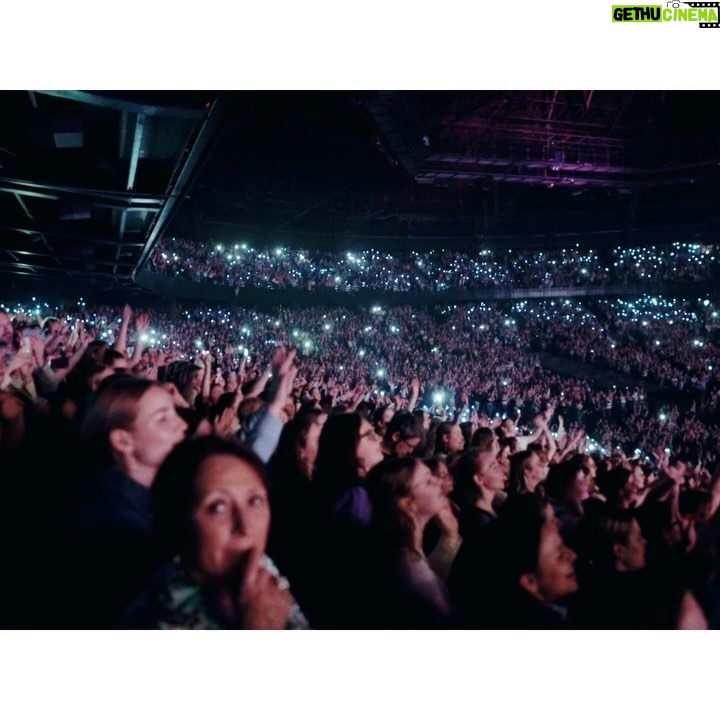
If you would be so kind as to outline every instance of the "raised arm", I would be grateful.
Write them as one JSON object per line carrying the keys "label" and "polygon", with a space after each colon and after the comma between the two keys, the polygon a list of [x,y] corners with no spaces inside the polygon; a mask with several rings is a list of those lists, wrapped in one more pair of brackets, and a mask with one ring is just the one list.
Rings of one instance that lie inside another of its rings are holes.
{"label": "raised arm", "polygon": [[257,455],[265,462],[269,460],[277,446],[283,425],[283,411],[292,393],[294,382],[298,369],[294,364],[296,352],[287,353],[284,347],[277,347],[271,366],[272,382],[268,390],[268,406],[260,411],[261,416],[259,421],[255,427],[251,437],[246,438]]}
{"label": "raised arm", "polygon": [[543,426],[544,436],[547,442],[547,447],[548,461],[550,464],[557,453],[557,444],[547,423],[548,422],[543,421]]}
{"label": "raised arm", "polygon": [[417,404],[419,398],[420,388],[420,382],[418,377],[414,377],[411,382],[411,394],[408,405],[407,411],[411,413],[413,412]]}
{"label": "raised arm", "polygon": [[212,369],[213,358],[212,354],[208,353],[203,357],[204,371],[202,385],[201,396],[204,403],[207,404],[209,400],[210,396]]}
{"label": "raised arm", "polygon": [[132,368],[140,362],[145,343],[142,338],[144,333],[149,329],[149,318],[147,314],[141,314],[136,317],[135,329],[136,327],[134,352],[131,362]]}
{"label": "raised arm", "polygon": [[58,382],[62,382],[77,365],[82,358],[88,345],[92,338],[89,334],[83,333],[82,340],[79,340],[75,346],[75,350],[73,354],[69,359],[66,367],[61,369],[53,370],[55,377]]}
{"label": "raised arm", "polygon": [[261,376],[257,379],[246,395],[247,398],[258,397],[264,390],[268,383],[272,374],[272,367],[268,366]]}
{"label": "raised arm", "polygon": [[127,336],[129,325],[133,315],[133,311],[130,305],[126,304],[123,309],[122,314],[121,325],[115,342],[113,348],[117,351],[123,353],[125,356],[127,344]]}

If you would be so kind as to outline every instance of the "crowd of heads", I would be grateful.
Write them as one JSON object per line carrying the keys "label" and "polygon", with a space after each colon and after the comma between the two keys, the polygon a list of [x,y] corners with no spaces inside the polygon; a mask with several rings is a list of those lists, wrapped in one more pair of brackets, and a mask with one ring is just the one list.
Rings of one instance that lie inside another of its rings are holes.
{"label": "crowd of heads", "polygon": [[[28,626],[89,627],[301,628],[312,627],[714,627],[720,619],[713,589],[718,581],[718,379],[711,359],[716,356],[715,311],[710,301],[640,298],[633,302],[600,300],[415,308],[319,309],[177,308],[170,314],[149,308],[90,306],[55,307],[38,300],[0,310],[0,452],[9,483],[5,527],[24,523],[13,511],[19,500],[35,496],[42,528],[23,551],[11,551],[15,592],[9,594],[7,616]],[[537,352],[547,350],[624,372],[628,384],[610,389],[586,377],[562,377],[544,368]],[[678,392],[678,403],[665,407],[648,397],[649,379]],[[52,581],[67,589],[47,608],[39,590]],[[63,562],[37,564],[50,539]]]}
{"label": "crowd of heads", "polygon": [[695,388],[705,390],[717,371],[717,343],[720,318],[715,305],[708,297],[685,298],[645,295],[632,299],[599,299],[580,302],[571,299],[544,301],[537,303],[521,302],[514,305],[514,311],[526,318],[525,326],[529,333],[538,337],[538,347],[588,363],[602,365],[654,384],[686,389]]}
{"label": "crowd of heads", "polygon": [[715,247],[688,243],[627,249],[618,247],[605,251],[570,248],[555,250],[503,250],[479,249],[473,252],[446,250],[391,252],[379,249],[341,252],[328,252],[279,246],[258,248],[246,242],[231,243],[197,242],[189,239],[164,237],[156,246],[149,262],[149,269],[154,272],[191,281],[245,288],[357,291],[367,289],[404,293],[440,293],[450,291],[501,288],[549,288],[647,284],[676,281],[705,281],[717,279],[720,268],[720,255],[716,256]]}

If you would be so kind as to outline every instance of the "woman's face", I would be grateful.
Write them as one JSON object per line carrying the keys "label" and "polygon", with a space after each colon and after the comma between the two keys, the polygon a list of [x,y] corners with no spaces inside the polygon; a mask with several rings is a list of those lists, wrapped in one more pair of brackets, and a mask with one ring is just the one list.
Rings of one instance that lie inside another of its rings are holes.
{"label": "woman's face", "polygon": [[436,515],[446,507],[448,500],[442,491],[440,482],[423,462],[416,462],[409,489],[409,495],[410,501],[409,508],[413,514],[426,520]]}
{"label": "woman's face", "polygon": [[626,542],[624,545],[616,544],[614,549],[617,557],[617,568],[621,571],[630,571],[643,569],[645,566],[645,553],[647,542],[644,538],[637,520],[633,519],[631,529]]}
{"label": "woman's face", "polygon": [[441,491],[445,496],[449,496],[452,492],[454,488],[454,480],[445,462],[439,462],[433,475],[440,484]]}
{"label": "woman's face", "polygon": [[510,463],[510,458],[511,454],[509,446],[505,446],[497,452],[497,459],[500,465],[503,469],[506,478],[509,477],[511,464]]}
{"label": "woman's face", "polygon": [[590,456],[586,461],[583,466],[587,469],[587,474],[590,481],[593,486],[597,476],[597,466],[594,460]]}
{"label": "woman's face", "polygon": [[478,471],[482,485],[488,490],[497,492],[504,490],[508,475],[503,465],[494,453],[490,452],[484,452],[479,454]]}
{"label": "woman's face", "polygon": [[378,419],[376,425],[376,429],[379,434],[383,435],[389,423],[392,419],[394,412],[391,408],[385,408],[381,415]]}
{"label": "woman's face", "polygon": [[578,588],[574,567],[576,556],[574,552],[565,545],[559,531],[557,522],[554,517],[554,512],[551,512],[542,529],[536,570],[533,574],[536,583],[537,595],[544,603],[554,603],[566,596],[576,592]]}
{"label": "woman's face", "polygon": [[356,460],[359,474],[364,477],[372,468],[383,460],[383,455],[381,447],[381,439],[374,431],[372,426],[367,420],[363,419],[360,428],[358,441],[356,447]]}
{"label": "woman's face", "polygon": [[645,485],[645,475],[643,470],[641,466],[637,465],[633,469],[631,475],[630,480],[636,492],[641,492]]}
{"label": "woman's face", "polygon": [[590,495],[590,483],[587,475],[582,468],[576,472],[575,477],[570,488],[570,498],[582,502],[588,499]]}
{"label": "woman's face", "polygon": [[210,403],[215,405],[224,392],[224,388],[221,386],[216,384],[211,387],[210,394]]}
{"label": "woman's face", "polygon": [[546,479],[549,469],[548,465],[543,463],[537,453],[533,453],[529,460],[524,474],[526,486],[529,491],[533,492],[538,485]]}
{"label": "woman's face", "polygon": [[192,566],[201,579],[229,580],[242,578],[250,554],[254,552],[261,557],[266,548],[270,519],[270,511],[266,489],[257,472],[248,464],[234,455],[212,455],[202,463],[196,482],[197,500],[193,512],[193,524],[196,533]]}
{"label": "woman's face", "polygon": [[465,440],[459,425],[455,424],[450,429],[447,435],[447,444],[448,452],[461,452],[465,446]]}
{"label": "woman's face", "polygon": [[620,496],[626,505],[632,505],[637,499],[638,493],[637,482],[633,477],[632,472],[620,492]]}
{"label": "woman's face", "polygon": [[157,470],[173,448],[184,439],[187,425],[177,414],[172,398],[168,392],[159,387],[153,386],[144,393],[138,402],[136,416],[131,426],[127,431],[131,440],[129,451],[134,462],[144,467]]}

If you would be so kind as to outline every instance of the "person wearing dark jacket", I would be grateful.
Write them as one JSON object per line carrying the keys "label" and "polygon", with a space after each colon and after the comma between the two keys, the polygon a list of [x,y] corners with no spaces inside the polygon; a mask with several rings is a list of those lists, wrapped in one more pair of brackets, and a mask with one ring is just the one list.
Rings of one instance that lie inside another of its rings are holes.
{"label": "person wearing dark jacket", "polygon": [[74,628],[110,628],[127,603],[142,589],[159,558],[153,550],[151,526],[150,491],[158,468],[173,448],[185,438],[186,423],[177,415],[172,397],[156,383],[131,376],[113,376],[104,381],[85,418],[83,433],[84,447],[91,456],[98,471],[91,479],[89,493],[76,515],[69,530],[67,587],[71,589],[67,602],[64,625]]}
{"label": "person wearing dark jacket", "polygon": [[[552,506],[547,500],[533,493],[526,493],[509,498],[502,507],[498,519],[488,529],[487,547],[492,549],[478,567],[475,582],[476,591],[472,603],[466,598],[458,610],[457,622],[461,627],[484,629],[559,629],[568,627],[566,608],[560,603],[577,591],[578,586],[574,568],[575,553],[566,547],[559,532]],[[451,572],[450,589],[454,598],[457,590],[456,579]]]}

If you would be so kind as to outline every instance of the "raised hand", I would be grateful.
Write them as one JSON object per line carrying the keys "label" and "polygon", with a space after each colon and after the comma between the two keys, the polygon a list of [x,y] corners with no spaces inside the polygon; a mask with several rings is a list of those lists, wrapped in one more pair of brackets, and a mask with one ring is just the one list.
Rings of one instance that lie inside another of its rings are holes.
{"label": "raised hand", "polygon": [[32,335],[34,336],[30,336],[30,347],[31,351],[35,358],[38,367],[42,367],[44,360],[44,356],[45,344],[42,338]]}
{"label": "raised hand", "polygon": [[684,473],[677,467],[669,465],[669,461],[661,467],[666,476],[672,480],[675,484],[677,486],[684,484],[685,480]]}
{"label": "raised hand", "polygon": [[240,429],[240,425],[236,410],[234,407],[228,407],[220,415],[216,416],[213,422],[214,431],[217,436],[224,438],[232,436]]}
{"label": "raised hand", "polygon": [[32,380],[32,372],[35,366],[35,359],[31,353],[17,353],[22,358],[18,368],[21,377],[24,383],[26,383]]}
{"label": "raised hand", "polygon": [[452,510],[449,501],[435,517],[435,519],[441,531],[442,535],[452,539],[459,539],[459,522]]}
{"label": "raised hand", "polygon": [[176,407],[181,407],[186,408],[190,407],[189,403],[184,398],[175,384],[171,382],[165,382],[162,386],[171,396]]}
{"label": "raised hand", "polygon": [[268,388],[268,412],[279,417],[292,393],[294,382],[297,375],[298,369],[294,364],[296,354],[295,350],[288,352],[282,345],[275,350],[271,365],[272,371],[272,380]]}
{"label": "raised hand", "polygon": [[82,332],[80,339],[80,347],[86,348],[89,344],[95,340],[95,334],[90,332]]}
{"label": "raised hand", "polygon": [[256,549],[252,549],[247,562],[237,601],[237,609],[239,624],[244,629],[284,629],[287,625],[292,602],[292,598],[285,584],[278,579],[260,565],[261,553]]}
{"label": "raised hand", "polygon": [[149,316],[146,314],[139,314],[136,318],[135,325],[136,333],[140,334],[145,332],[148,330],[150,323]]}

